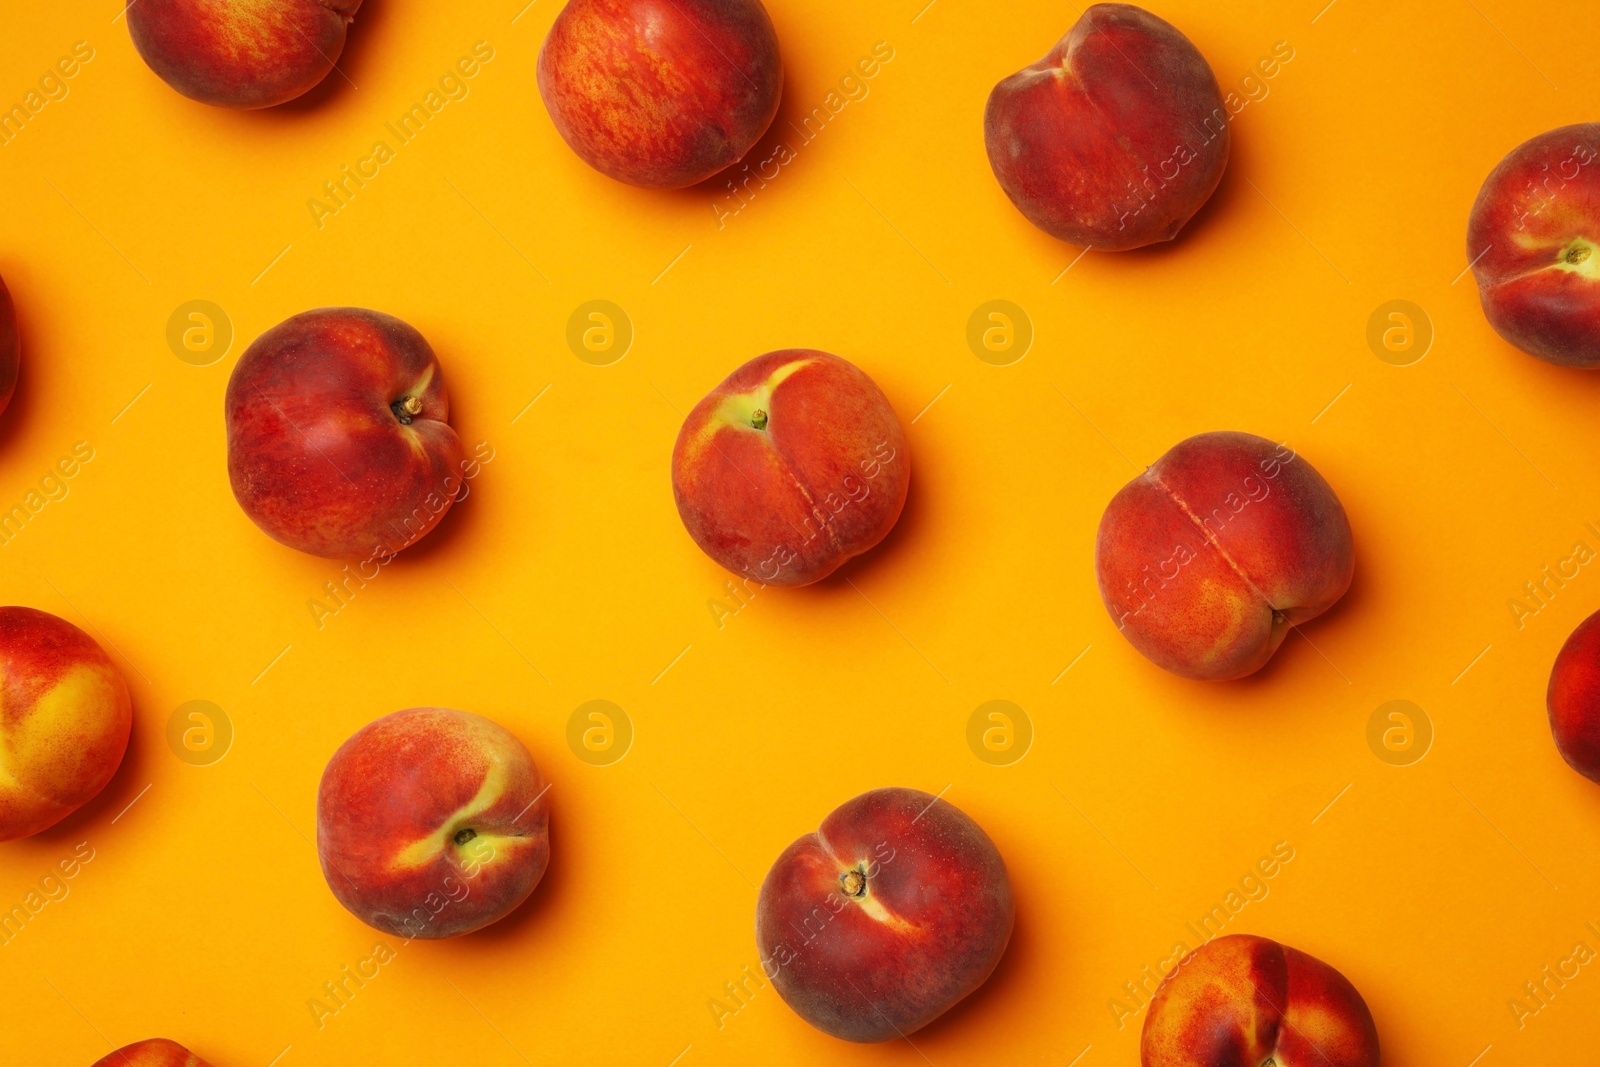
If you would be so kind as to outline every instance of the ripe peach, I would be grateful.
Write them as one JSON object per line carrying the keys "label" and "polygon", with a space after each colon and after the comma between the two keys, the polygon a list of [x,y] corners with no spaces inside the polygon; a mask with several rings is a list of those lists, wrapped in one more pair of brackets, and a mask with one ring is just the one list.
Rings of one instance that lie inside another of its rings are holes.
{"label": "ripe peach", "polygon": [[122,762],[131,731],[132,707],[125,680],[98,643],[77,627],[53,615],[27,607],[0,607],[0,842],[28,836],[48,828],[93,798],[106,786]]}
{"label": "ripe peach", "polygon": [[990,164],[1001,186],[1023,215],[1044,231],[1069,243],[1104,250],[1125,250],[1172,239],[1215,191],[1226,167],[1230,144],[1229,115],[1213,72],[1195,46],[1175,27],[1142,9],[1128,4],[1097,4],[1088,8],[1065,36],[1042,59],[996,84],[985,112],[985,139]]}
{"label": "ripe peach", "polygon": [[1492,327],[1510,344],[1545,361],[1564,366],[1588,368],[1600,367],[1600,123],[1591,122],[1560,127],[1530,139],[1505,156],[1485,180],[1471,211],[1467,241],[1483,309]]}
{"label": "ripe peach", "polygon": [[91,1067],[211,1067],[208,1063],[177,1043],[167,1039],[150,1039],[120,1048],[99,1060]]}
{"label": "ripe peach", "polygon": [[319,556],[350,558],[363,555],[391,557],[432,530],[455,500],[470,464],[462,458],[462,446],[449,421],[449,401],[439,363],[420,332],[393,316],[358,308],[324,308],[295,315],[259,336],[242,355],[230,378],[225,399],[230,483],[241,508],[263,531],[287,546]]}
{"label": "ripe peach", "polygon": [[1141,1037],[1141,1067],[1265,1067],[1377,1067],[1379,1060],[1378,1034],[1367,1006],[1355,987],[1332,967],[1293,948],[1251,935],[1228,935],[1214,939],[1186,957],[1162,983],[1151,1002]]}
{"label": "ripe peach", "polygon": [[756,933],[764,971],[788,1005],[809,1024],[845,1041],[876,1042],[907,1035],[933,1021],[983,984],[996,967],[1009,942],[1014,916],[1010,879],[999,851],[979,825],[960,810],[919,789],[883,788],[860,795],[830,812],[818,831],[798,838],[775,860],[758,894]]}
{"label": "ripe peach", "polygon": [[826,352],[794,349],[768,353],[742,365],[697,404],[683,423],[672,457],[673,490],[681,518],[694,541],[722,567],[768,585],[802,586],[826,577],[847,560],[874,547],[889,533],[902,511],[909,486],[909,457],[901,424],[879,386],[852,364]]}
{"label": "ripe peach", "polygon": [[760,0],[571,0],[556,19],[541,50],[537,72],[539,90],[558,132],[580,158],[609,177],[640,187],[679,188],[698,183],[738,161],[760,139],[776,116],[782,89],[782,67],[775,28]]}
{"label": "ripe peach", "polygon": [[127,0],[125,9],[129,30],[137,51],[152,70],[178,92],[197,101],[221,107],[248,109],[272,106],[296,98],[320,83],[330,73],[343,49],[348,28],[362,0]]}
{"label": "ripe peach", "polygon": [[1105,605],[1125,637],[1146,657],[1169,671],[1195,679],[1233,679],[1255,672],[1269,659],[1291,627],[1322,614],[1342,596],[1352,581],[1354,560],[1350,525],[1336,494],[1310,464],[1283,445],[1246,433],[1212,432],[1182,440],[1111,500],[1100,522],[1096,551],[1098,582]]}
{"label": "ripe peach", "polygon": [[374,928],[408,938],[445,938],[471,932],[503,918],[527,899],[542,877],[549,859],[548,813],[543,779],[527,748],[505,728],[486,718],[462,711],[424,707],[398,711],[368,724],[349,738],[330,759],[320,783],[317,812],[317,842],[323,873],[334,895],[354,915]]}
{"label": "ripe peach", "polygon": [[1552,733],[1558,750],[1571,767],[1589,779],[1600,782],[1600,611],[1583,621],[1567,639],[1554,662],[1547,691],[1547,708]]}

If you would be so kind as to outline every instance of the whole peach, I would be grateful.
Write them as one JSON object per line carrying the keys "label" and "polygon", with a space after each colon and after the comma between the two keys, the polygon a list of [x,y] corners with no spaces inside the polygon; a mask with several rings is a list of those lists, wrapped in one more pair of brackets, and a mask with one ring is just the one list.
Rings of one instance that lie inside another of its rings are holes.
{"label": "whole peach", "polygon": [[1377,1067],[1379,1061],[1378,1035],[1367,1005],[1353,985],[1332,967],[1293,948],[1251,935],[1228,935],[1214,939],[1184,958],[1174,973],[1166,976],[1151,1002],[1141,1037],[1141,1067],[1253,1067],[1270,1064],[1280,1067]]}
{"label": "whole peach", "polygon": [[503,918],[527,899],[542,877],[549,859],[548,813],[543,779],[527,748],[505,728],[482,716],[455,710],[425,707],[398,711],[368,724],[349,738],[330,759],[320,783],[317,810],[317,843],[324,876],[338,901],[369,926],[403,937],[437,939],[471,932]]}
{"label": "whole peach", "polygon": [[1230,146],[1229,115],[1213,72],[1195,46],[1175,27],[1142,9],[1129,4],[1097,4],[1088,8],[1065,36],[1041,60],[1000,81],[991,92],[985,114],[985,142],[991,166],[1001,186],[1020,211],[1039,228],[1064,241],[1101,250],[1125,250],[1172,239],[1215,191],[1226,167]]}
{"label": "whole peach", "polygon": [[1012,892],[1006,866],[991,839],[972,818],[931,794],[908,788],[883,788],[860,795],[830,812],[818,831],[798,838],[775,860],[758,893],[756,933],[764,971],[787,1004],[810,1025],[844,1040],[873,1043],[907,1035],[933,1021],[982,985],[995,969],[1009,942],[1014,920]]}
{"label": "whole peach", "polygon": [[9,291],[0,277],[0,413],[5,410],[14,392],[20,368],[20,352],[14,307]]}
{"label": "whole peach", "polygon": [[678,188],[698,183],[738,161],[757,142],[776,116],[782,89],[782,67],[775,28],[760,0],[571,0],[557,17],[540,52],[537,74],[541,96],[560,135],[584,162],[616,180],[643,187]]}
{"label": "whole peach", "polygon": [[131,732],[132,708],[126,681],[99,644],[75,625],[31,607],[0,607],[0,842],[28,836],[50,827],[100,793],[121,764]]}
{"label": "whole peach", "polygon": [[1571,767],[1589,779],[1600,782],[1600,611],[1584,620],[1567,639],[1554,662],[1547,690],[1547,708],[1552,733],[1558,750]]}
{"label": "whole peach", "polygon": [[393,316],[358,308],[324,308],[295,315],[259,336],[242,355],[229,380],[225,401],[230,481],[239,505],[262,530],[290,548],[325,557],[392,556],[430,532],[457,498],[467,466],[457,434],[449,423],[449,401],[440,367],[432,349],[418,331]]}
{"label": "whole peach", "polygon": [[248,109],[272,106],[296,98],[320,83],[334,67],[345,43],[347,28],[363,0],[127,0],[125,9],[129,30],[137,51],[152,70],[178,92],[197,101],[221,107]]}
{"label": "whole peach", "polygon": [[870,378],[851,363],[825,352],[795,349],[767,353],[742,365],[697,404],[683,423],[672,456],[673,490],[680,515],[693,540],[722,567],[767,585],[798,586],[821,580],[850,558],[873,548],[890,532],[901,513],[909,487],[909,458],[903,429],[886,397]]}
{"label": "whole peach", "polygon": [[91,1067],[211,1067],[208,1063],[177,1043],[167,1039],[150,1039],[120,1048],[99,1060]]}
{"label": "whole peach", "polygon": [[1232,679],[1255,672],[1269,659],[1291,627],[1323,613],[1347,591],[1354,573],[1352,535],[1344,509],[1328,483],[1293,450],[1252,434],[1217,431],[1188,438],[1172,448],[1113,498],[1102,517],[1097,537],[1096,564],[1100,593],[1119,630],[1143,655],[1169,671],[1195,679]]}
{"label": "whole peach", "polygon": [[1493,328],[1512,345],[1543,360],[1563,366],[1589,368],[1600,366],[1600,123],[1589,122],[1558,128],[1530,139],[1507,154],[1484,181],[1471,212],[1467,242],[1483,310]]}

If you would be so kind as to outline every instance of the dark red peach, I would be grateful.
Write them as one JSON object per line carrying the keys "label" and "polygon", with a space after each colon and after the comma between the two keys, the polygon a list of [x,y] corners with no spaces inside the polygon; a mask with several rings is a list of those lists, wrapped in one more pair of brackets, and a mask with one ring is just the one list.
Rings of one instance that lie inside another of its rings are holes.
{"label": "dark red peach", "polygon": [[1600,122],[1564,126],[1530,139],[1505,156],[1485,180],[1471,211],[1467,241],[1483,309],[1492,327],[1509,343],[1541,359],[1562,366],[1589,368],[1600,366]]}
{"label": "dark red peach", "polygon": [[993,842],[977,823],[952,805],[917,789],[884,788],[858,796],[831,812],[816,832],[806,834],[787,847],[769,870],[758,895],[756,933],[764,971],[788,1005],[811,1025],[845,1041],[876,1042],[912,1034],[980,987],[995,969],[1008,944],[1015,916],[1007,868]]}
{"label": "dark red peach", "polygon": [[1589,779],[1600,782],[1600,611],[1583,621],[1567,639],[1554,662],[1547,690],[1547,708],[1552,733],[1558,750],[1571,767]]}
{"label": "dark red peach", "polygon": [[239,505],[262,530],[287,546],[319,556],[389,558],[432,530],[457,497],[467,468],[459,439],[449,423],[449,401],[439,363],[421,333],[393,316],[359,308],[325,308],[296,315],[262,334],[243,354],[230,377],[225,402],[230,482]]}
{"label": "dark red peach", "polygon": [[1216,190],[1226,166],[1230,147],[1229,115],[1213,72],[1195,46],[1175,27],[1142,9],[1128,4],[1097,4],[1088,8],[1073,27],[1042,59],[996,84],[985,111],[985,140],[990,164],[1003,190],[1023,214],[1043,231],[1070,243],[1102,250],[1125,250],[1172,239]]}

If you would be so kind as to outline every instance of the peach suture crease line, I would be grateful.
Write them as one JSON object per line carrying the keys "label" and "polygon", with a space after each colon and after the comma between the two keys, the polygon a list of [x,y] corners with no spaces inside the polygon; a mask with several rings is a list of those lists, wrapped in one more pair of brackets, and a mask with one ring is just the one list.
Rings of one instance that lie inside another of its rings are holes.
{"label": "peach suture crease line", "polygon": [[1176,493],[1151,469],[1146,471],[1146,476],[1164,492],[1169,498],[1200,531],[1205,539],[1219,554],[1231,568],[1276,616],[1282,617],[1285,613],[1272,604],[1238,563],[1234,561],[1220,543],[1219,539]]}

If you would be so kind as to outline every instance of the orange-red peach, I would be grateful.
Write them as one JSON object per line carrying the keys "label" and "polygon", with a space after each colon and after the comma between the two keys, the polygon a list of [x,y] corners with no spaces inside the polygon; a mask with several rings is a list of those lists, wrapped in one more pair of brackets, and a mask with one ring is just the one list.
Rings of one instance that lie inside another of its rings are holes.
{"label": "orange-red peach", "polygon": [[0,842],[28,836],[48,828],[93,798],[106,786],[123,760],[133,722],[127,682],[97,642],[77,627],[51,614],[26,607],[0,607]]}
{"label": "orange-red peach", "polygon": [[91,1067],[211,1067],[208,1063],[177,1043],[167,1039],[150,1039],[120,1048],[99,1060]]}
{"label": "orange-red peach", "polygon": [[148,66],[171,87],[187,97],[215,106],[249,109],[273,106],[300,96],[321,82],[333,68],[344,47],[348,26],[363,0],[126,0],[126,19],[135,47]]}
{"label": "orange-red peach", "polygon": [[913,1033],[944,1013],[987,981],[1007,948],[1015,920],[1012,889],[1005,863],[992,840],[974,820],[947,802],[915,788],[882,788],[857,796],[828,814],[818,830],[796,839],[774,862],[759,891],[755,929],[764,971],[787,1004],[809,1024],[833,1036],[856,1042],[887,1041]]}
{"label": "orange-red peach", "polygon": [[13,301],[3,279],[0,279],[0,413],[7,408],[14,391],[20,369],[20,352]]}
{"label": "orange-red peach", "polygon": [[1561,127],[1536,136],[1509,152],[1486,178],[1471,211],[1467,242],[1483,310],[1491,325],[1507,341],[1525,352],[1557,365],[1586,368],[1600,367],[1600,123],[1590,122]]}
{"label": "orange-red peach", "polygon": [[1571,767],[1589,779],[1600,782],[1600,611],[1583,621],[1567,639],[1554,662],[1547,690],[1547,709],[1553,737],[1559,752]]}
{"label": "orange-red peach", "polygon": [[1230,144],[1229,115],[1213,72],[1196,47],[1175,27],[1143,9],[1127,4],[1093,4],[1042,59],[997,83],[989,98],[984,121],[987,154],[999,184],[1023,215],[1044,231],[1070,243],[1102,250],[1124,250],[1172,239],[1213,194],[1226,168]]}
{"label": "orange-red peach", "polygon": [[230,484],[242,509],[264,532],[291,548],[323,557],[389,559],[430,532],[454,503],[473,464],[463,459],[460,440],[449,422],[450,404],[440,364],[426,340],[415,328],[393,316],[361,308],[322,308],[295,315],[262,334],[250,345],[232,371],[224,399]]}
{"label": "orange-red peach", "polygon": [[1141,1067],[1376,1067],[1379,1063],[1378,1035],[1368,1007],[1354,986],[1332,967],[1300,951],[1268,939],[1247,935],[1226,935],[1209,942],[1186,957],[1162,982],[1149,1007],[1141,1039]]}
{"label": "orange-red peach", "polygon": [[909,456],[902,426],[879,386],[853,364],[825,352],[799,349],[771,352],[745,363],[698,403],[682,425],[672,456],[672,482],[679,513],[691,537],[710,557],[730,571],[765,585],[798,586],[821,580],[850,558],[871,549],[889,533],[902,511],[909,486]]}
{"label": "orange-red peach", "polygon": [[775,119],[782,90],[782,67],[775,28],[760,0],[571,0],[557,17],[541,50],[537,72],[539,90],[557,131],[582,160],[616,180],[643,187],[680,188],[700,182],[740,160]]}
{"label": "orange-red peach", "polygon": [[1345,593],[1353,577],[1354,555],[1349,521],[1334,491],[1307,461],[1283,445],[1246,433],[1213,431],[1179,442],[1113,498],[1102,517],[1095,550],[1100,595],[1122,634],[1147,658],[1169,671],[1195,679],[1232,679],[1255,672],[1270,658],[1291,627],[1323,613]]}
{"label": "orange-red peach", "polygon": [[398,711],[368,724],[349,738],[330,759],[320,784],[317,809],[317,845],[324,875],[335,897],[356,917],[380,930],[403,937],[437,939],[471,932],[503,918],[528,898],[542,877],[549,859],[548,813],[543,778],[524,744],[502,726],[482,716],[455,710],[426,707]]}

